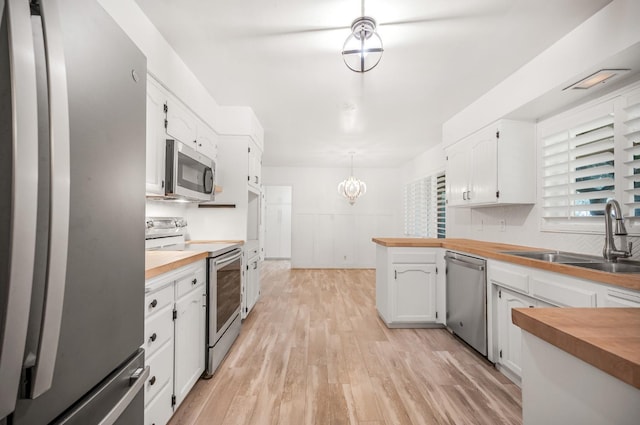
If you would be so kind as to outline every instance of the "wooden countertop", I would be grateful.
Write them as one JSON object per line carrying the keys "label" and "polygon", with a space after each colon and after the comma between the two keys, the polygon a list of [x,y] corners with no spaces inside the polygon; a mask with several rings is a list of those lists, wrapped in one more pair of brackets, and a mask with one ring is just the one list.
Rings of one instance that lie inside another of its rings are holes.
{"label": "wooden countertop", "polygon": [[473,254],[483,257],[564,274],[579,278],[605,283],[640,291],[640,273],[612,273],[568,265],[525,258],[502,253],[502,251],[544,251],[548,249],[516,245],[462,239],[446,238],[442,239],[426,238],[373,238],[372,241],[380,245],[388,247],[439,247]]}
{"label": "wooden countertop", "polygon": [[[160,251],[152,250],[145,252],[145,279],[149,279],[156,276],[181,267],[202,259],[207,258],[209,252],[205,250],[173,251]],[[231,244],[244,245],[244,240],[195,240],[185,242],[188,244]]]}
{"label": "wooden countertop", "polygon": [[149,279],[159,275],[181,267],[192,263],[199,260],[207,258],[208,252],[206,251],[145,251],[145,279]]}
{"label": "wooden countertop", "polygon": [[538,308],[534,309],[518,308],[512,310],[512,322],[524,330],[636,388],[640,389],[640,308]]}

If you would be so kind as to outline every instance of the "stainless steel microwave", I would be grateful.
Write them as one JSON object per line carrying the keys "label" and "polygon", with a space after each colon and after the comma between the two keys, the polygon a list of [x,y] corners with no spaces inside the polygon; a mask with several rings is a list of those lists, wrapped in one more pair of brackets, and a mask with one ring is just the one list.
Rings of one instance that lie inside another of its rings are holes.
{"label": "stainless steel microwave", "polygon": [[176,140],[166,140],[165,192],[165,195],[170,198],[182,199],[198,201],[212,201],[214,196],[215,174],[215,165],[214,161],[182,143]]}

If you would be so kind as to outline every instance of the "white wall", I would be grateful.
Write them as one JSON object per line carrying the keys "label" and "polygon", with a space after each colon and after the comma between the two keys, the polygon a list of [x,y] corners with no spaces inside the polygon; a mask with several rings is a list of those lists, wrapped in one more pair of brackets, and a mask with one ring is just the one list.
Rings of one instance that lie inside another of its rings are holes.
{"label": "white wall", "polygon": [[446,146],[499,119],[507,116],[522,106],[534,101],[556,88],[562,88],[574,82],[577,75],[585,77],[603,67],[602,61],[640,44],[640,26],[637,21],[640,14],[640,0],[614,0],[586,21],[506,79],[444,123],[443,128],[443,139]]}
{"label": "white wall", "polygon": [[442,172],[446,167],[445,153],[441,143],[423,153],[400,167],[400,174],[403,184],[407,183]]}
{"label": "white wall", "polygon": [[291,263],[293,268],[375,268],[375,245],[370,241],[372,237],[386,237],[400,236],[402,231],[401,220],[402,196],[400,188],[402,183],[397,169],[358,169],[354,171],[355,176],[367,183],[367,193],[352,206],[337,193],[337,185],[349,175],[348,168],[308,168],[286,167],[263,167],[263,181],[265,185],[289,185],[293,187],[292,216],[292,242]]}

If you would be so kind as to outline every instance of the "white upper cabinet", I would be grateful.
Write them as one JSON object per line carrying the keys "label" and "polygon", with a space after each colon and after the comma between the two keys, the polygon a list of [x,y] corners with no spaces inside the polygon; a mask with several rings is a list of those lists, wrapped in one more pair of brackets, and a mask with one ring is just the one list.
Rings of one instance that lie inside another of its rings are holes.
{"label": "white upper cabinet", "polygon": [[209,158],[215,161],[217,160],[218,138],[219,137],[216,132],[203,122],[199,120],[197,122],[196,150],[203,154]]}
{"label": "white upper cabinet", "polygon": [[171,95],[167,101],[166,116],[166,131],[167,135],[181,142],[202,154],[215,161],[217,157],[218,140],[219,136],[215,131],[199,118],[181,102]]}
{"label": "white upper cabinet", "polygon": [[447,149],[447,205],[452,206],[486,206],[500,204],[522,204],[535,203],[535,128],[533,123],[505,120],[501,120],[476,132]]}
{"label": "white upper cabinet", "polygon": [[173,96],[169,96],[167,100],[166,117],[166,131],[167,135],[185,144],[195,150],[197,146],[196,138],[197,134],[197,117],[181,102]]}
{"label": "white upper cabinet", "polygon": [[165,191],[164,185],[165,163],[165,142],[166,138],[165,127],[165,105],[168,94],[150,75],[147,81],[146,153],[146,193],[149,195],[164,195]]}

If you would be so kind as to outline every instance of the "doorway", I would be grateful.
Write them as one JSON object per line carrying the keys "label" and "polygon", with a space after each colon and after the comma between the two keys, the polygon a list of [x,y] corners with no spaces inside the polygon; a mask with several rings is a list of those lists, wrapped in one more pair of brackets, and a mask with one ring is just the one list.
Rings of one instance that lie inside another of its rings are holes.
{"label": "doorway", "polygon": [[292,186],[286,186],[264,185],[265,201],[265,259],[291,259],[292,200]]}

